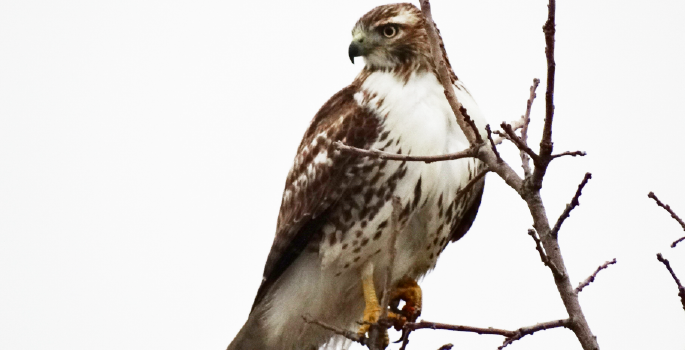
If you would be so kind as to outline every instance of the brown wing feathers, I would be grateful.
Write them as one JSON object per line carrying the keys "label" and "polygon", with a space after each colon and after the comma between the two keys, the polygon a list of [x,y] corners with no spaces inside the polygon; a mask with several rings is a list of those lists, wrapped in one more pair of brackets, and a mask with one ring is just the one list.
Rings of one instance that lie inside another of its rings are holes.
{"label": "brown wing feathers", "polygon": [[[326,221],[328,211],[344,195],[349,180],[345,175],[345,170],[354,165],[357,155],[335,151],[333,144],[336,140],[358,148],[368,148],[378,137],[379,120],[369,111],[360,107],[353,98],[358,89],[357,85],[351,85],[334,95],[316,114],[301,143],[293,166],[287,178],[277,225],[276,235],[264,269],[264,277],[254,302],[253,309],[264,297],[277,280],[311,242],[318,243],[317,236],[321,227]],[[328,162],[314,162],[325,151]]]}

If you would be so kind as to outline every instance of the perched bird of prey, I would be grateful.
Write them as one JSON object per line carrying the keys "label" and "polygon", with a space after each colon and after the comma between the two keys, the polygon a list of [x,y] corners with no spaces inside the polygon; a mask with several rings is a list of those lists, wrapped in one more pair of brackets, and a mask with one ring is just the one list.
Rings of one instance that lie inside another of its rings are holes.
{"label": "perched bird of prey", "polygon": [[[366,65],[353,82],[330,98],[317,113],[305,133],[286,181],[274,241],[264,269],[263,279],[247,321],[227,349],[306,350],[329,346],[338,340],[333,333],[304,320],[304,316],[347,330],[367,332],[369,322],[376,322],[380,313],[379,299],[385,282],[391,232],[396,227],[396,255],[392,269],[391,294],[396,301],[402,298],[407,304],[403,310],[395,310],[397,319],[415,319],[421,309],[420,290],[415,281],[434,267],[439,256],[449,242],[459,240],[471,226],[481,201],[484,183],[481,179],[463,190],[484,166],[480,161],[470,158],[431,163],[384,160],[341,150],[334,145],[338,141],[353,147],[409,155],[440,155],[465,150],[469,145],[446,99],[443,88],[436,75],[423,15],[415,5],[405,3],[380,6],[361,17],[353,28],[349,51],[350,60],[362,56]],[[485,122],[475,102],[461,81],[452,73],[453,87],[457,97],[484,137]],[[400,201],[399,220],[393,221],[393,200],[396,196]]]}

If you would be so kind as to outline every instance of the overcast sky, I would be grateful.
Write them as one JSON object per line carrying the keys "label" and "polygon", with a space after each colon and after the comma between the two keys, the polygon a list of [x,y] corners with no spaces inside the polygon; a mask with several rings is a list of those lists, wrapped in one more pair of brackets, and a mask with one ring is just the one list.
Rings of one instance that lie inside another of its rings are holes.
{"label": "overcast sky", "polygon": [[[285,177],[308,122],[329,97],[351,82],[363,64],[350,64],[347,52],[353,24],[379,1],[32,1],[0,1],[0,349],[224,349],[247,318],[273,237]],[[629,1],[573,0],[558,3],[555,150],[587,150],[586,158],[564,158],[552,163],[542,191],[550,220],[556,220],[586,172],[594,174],[577,208],[561,230],[560,243],[573,284],[583,280],[605,261],[617,258],[618,264],[604,271],[580,295],[581,304],[602,349],[685,349],[685,316],[672,278],[654,256],[661,251],[685,281],[685,243],[672,250],[670,243],[684,234],[678,224],[646,197],[651,190],[685,218],[685,168],[683,153],[685,77],[685,3],[681,1]],[[424,320],[511,329],[567,316],[548,269],[542,264],[526,231],[533,224],[524,202],[494,174],[490,174],[478,218],[465,238],[447,248],[433,273],[423,280]],[[433,10],[456,74],[466,83],[493,126],[521,116],[533,78],[545,78],[543,26],[547,1],[499,0],[458,1],[434,0]],[[413,333],[410,349],[435,349],[450,341],[459,349],[495,349],[503,337],[424,330]],[[571,331],[557,328],[515,342],[509,349],[581,349]],[[532,112],[531,143],[538,145],[543,115],[543,83]],[[499,151],[518,170],[519,161],[514,146],[504,144]]]}

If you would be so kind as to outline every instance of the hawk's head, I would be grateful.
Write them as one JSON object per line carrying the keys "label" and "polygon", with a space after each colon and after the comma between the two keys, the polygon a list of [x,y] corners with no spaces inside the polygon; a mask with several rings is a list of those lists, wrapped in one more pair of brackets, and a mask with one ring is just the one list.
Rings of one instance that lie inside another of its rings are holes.
{"label": "hawk's head", "polygon": [[431,66],[430,48],[424,25],[425,20],[420,10],[412,4],[406,3],[378,6],[359,19],[352,31],[353,40],[349,47],[349,56],[354,64],[354,57],[360,56],[364,57],[367,69],[404,69],[411,70]]}

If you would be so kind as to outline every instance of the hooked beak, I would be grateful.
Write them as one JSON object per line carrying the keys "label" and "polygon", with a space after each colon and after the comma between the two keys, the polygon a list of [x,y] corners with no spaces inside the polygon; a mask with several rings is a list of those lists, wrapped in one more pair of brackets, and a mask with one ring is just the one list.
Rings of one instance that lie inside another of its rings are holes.
{"label": "hooked beak", "polygon": [[354,57],[362,56],[363,54],[363,49],[361,45],[358,41],[354,40],[350,45],[348,51],[349,57],[352,63],[354,64]]}

